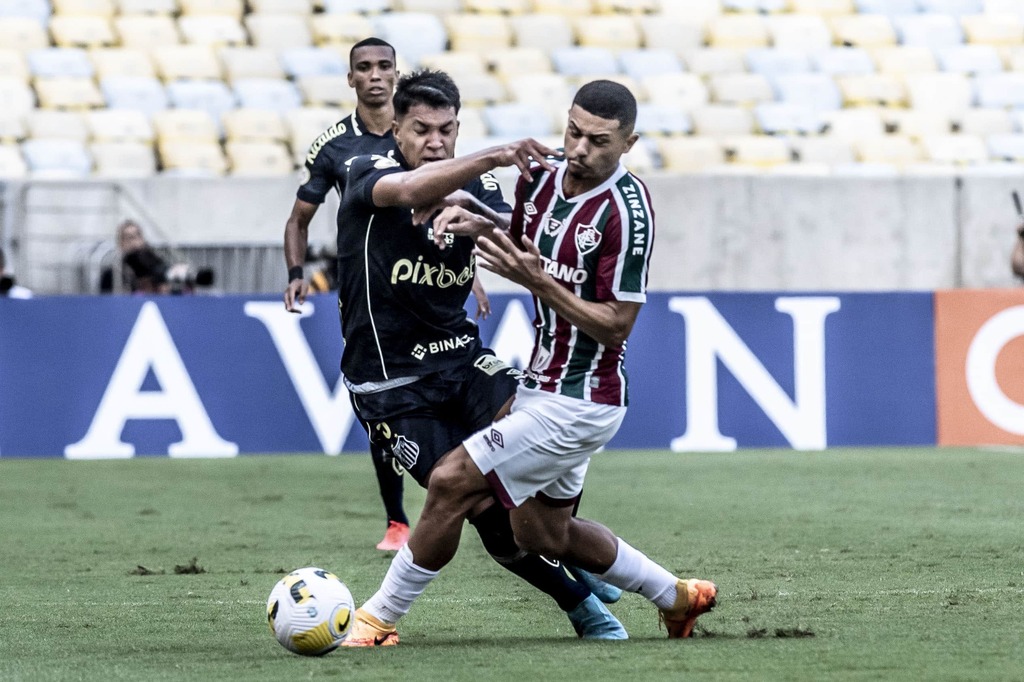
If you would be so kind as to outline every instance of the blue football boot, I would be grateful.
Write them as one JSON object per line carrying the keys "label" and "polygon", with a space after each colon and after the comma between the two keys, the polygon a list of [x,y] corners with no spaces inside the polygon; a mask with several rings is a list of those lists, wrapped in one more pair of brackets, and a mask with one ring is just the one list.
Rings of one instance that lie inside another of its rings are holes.
{"label": "blue football boot", "polygon": [[575,608],[567,614],[575,630],[580,638],[590,640],[623,640],[628,639],[628,635],[624,628],[617,619],[595,595],[591,594]]}
{"label": "blue football boot", "polygon": [[601,580],[591,573],[582,569],[569,565],[564,566],[572,576],[578,581],[582,583],[605,604],[611,604],[617,602],[623,593],[621,589]]}

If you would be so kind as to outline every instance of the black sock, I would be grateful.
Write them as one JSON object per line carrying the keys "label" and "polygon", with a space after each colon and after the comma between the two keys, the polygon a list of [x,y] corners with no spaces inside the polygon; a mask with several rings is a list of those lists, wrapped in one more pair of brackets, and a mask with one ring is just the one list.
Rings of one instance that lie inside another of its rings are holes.
{"label": "black sock", "polygon": [[485,548],[496,562],[554,599],[561,610],[568,612],[575,608],[592,593],[589,589],[569,576],[559,563],[552,564],[538,555],[524,552],[516,545],[509,519],[508,511],[499,504],[495,504],[470,521],[477,531]]}
{"label": "black sock", "polygon": [[381,497],[389,522],[393,521],[408,525],[408,519],[403,508],[403,484],[404,476],[395,471],[390,458],[385,458],[382,450],[377,446],[371,444],[370,449],[371,456],[375,469]]}

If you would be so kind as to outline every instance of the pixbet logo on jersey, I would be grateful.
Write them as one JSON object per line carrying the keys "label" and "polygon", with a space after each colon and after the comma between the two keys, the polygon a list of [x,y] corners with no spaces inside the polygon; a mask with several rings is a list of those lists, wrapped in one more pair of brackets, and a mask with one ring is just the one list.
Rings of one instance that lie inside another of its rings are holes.
{"label": "pixbet logo on jersey", "polygon": [[443,288],[447,288],[454,285],[458,286],[465,285],[473,279],[474,273],[472,267],[464,267],[460,273],[447,268],[443,263],[435,266],[423,262],[423,257],[419,256],[414,264],[410,259],[399,259],[392,268],[391,283],[395,284],[402,281],[406,281],[416,284]]}

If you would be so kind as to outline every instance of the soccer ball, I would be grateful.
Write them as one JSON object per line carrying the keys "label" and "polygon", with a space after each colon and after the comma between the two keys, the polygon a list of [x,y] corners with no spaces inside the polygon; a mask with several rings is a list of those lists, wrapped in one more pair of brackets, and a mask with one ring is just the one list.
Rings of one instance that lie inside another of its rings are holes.
{"label": "soccer ball", "polygon": [[271,632],[285,648],[297,654],[313,656],[323,655],[335,649],[348,636],[355,607],[350,590],[336,575],[318,567],[304,567],[289,573],[276,584],[270,594],[267,604],[267,616]]}

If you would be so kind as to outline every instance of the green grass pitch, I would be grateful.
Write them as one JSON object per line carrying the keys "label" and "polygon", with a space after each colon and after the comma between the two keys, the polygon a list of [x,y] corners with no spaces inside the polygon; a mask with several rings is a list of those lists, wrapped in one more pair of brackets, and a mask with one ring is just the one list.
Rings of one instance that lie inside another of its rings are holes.
{"label": "green grass pitch", "polygon": [[[632,635],[629,642],[580,642],[555,604],[491,563],[473,533],[465,533],[461,552],[400,624],[401,646],[387,650],[341,650],[313,660],[288,653],[273,640],[265,621],[265,597],[284,571],[306,565],[322,565],[345,579],[360,604],[376,589],[391,557],[372,548],[383,532],[382,511],[368,457],[282,456],[190,461],[149,458],[112,462],[0,460],[0,680],[557,680],[945,680],[1024,679],[1024,453],[1004,450],[843,448],[813,454],[771,450],[722,454],[610,451],[594,457],[580,514],[603,522],[677,574],[715,579],[720,588],[720,607],[700,619],[694,640],[665,641],[652,606],[634,594],[611,607]],[[424,495],[416,486],[406,492],[409,509],[417,512]]]}

